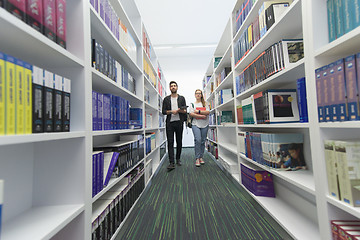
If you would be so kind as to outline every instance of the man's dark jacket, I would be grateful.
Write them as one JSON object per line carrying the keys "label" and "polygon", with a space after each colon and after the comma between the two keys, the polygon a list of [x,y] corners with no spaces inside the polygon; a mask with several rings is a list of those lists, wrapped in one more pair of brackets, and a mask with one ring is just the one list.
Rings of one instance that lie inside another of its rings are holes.
{"label": "man's dark jacket", "polygon": [[[165,115],[167,115],[167,119],[166,117],[166,123],[169,124],[171,119],[171,114],[168,115],[165,113],[167,112],[165,111],[171,110],[171,95],[167,96],[166,96],[163,101],[162,111],[163,115]],[[182,109],[186,109],[186,102],[184,97],[180,95],[178,95],[177,104],[178,102],[178,107]],[[186,113],[179,113],[180,121],[185,121],[187,117]]]}

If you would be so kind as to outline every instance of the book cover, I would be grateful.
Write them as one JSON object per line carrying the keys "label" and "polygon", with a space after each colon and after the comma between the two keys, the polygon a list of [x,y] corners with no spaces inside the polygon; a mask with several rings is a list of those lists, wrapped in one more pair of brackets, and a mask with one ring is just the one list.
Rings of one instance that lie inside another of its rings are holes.
{"label": "book cover", "polygon": [[281,168],[286,170],[290,170],[306,169],[306,164],[303,151],[303,135],[300,133],[290,133],[284,134],[278,133],[280,134],[272,134],[272,155],[275,156],[275,161],[274,168]]}
{"label": "book cover", "polygon": [[43,17],[43,23],[44,27],[43,30],[44,35],[53,41],[56,42],[56,9],[55,0],[43,0],[43,10],[44,8]]}
{"label": "book cover", "polygon": [[323,116],[323,121],[325,122],[330,121],[331,117],[330,107],[330,95],[331,87],[329,75],[330,75],[330,69],[329,65],[322,67],[322,78],[321,78],[323,90],[322,91],[324,96],[323,97],[323,111],[324,109]]}
{"label": "book cover", "polygon": [[358,109],[359,111],[358,98],[359,100],[358,83],[356,73],[356,56],[352,55],[345,58],[345,72],[346,92],[347,112],[348,120],[352,121],[357,120],[359,120],[359,114]]}
{"label": "book cover", "polygon": [[340,226],[358,226],[360,225],[360,221],[352,220],[330,220],[331,224],[332,238],[335,239],[340,239],[339,232]]}
{"label": "book cover", "polygon": [[67,28],[66,13],[66,0],[56,0],[56,42],[61,46],[66,49],[66,32]]}
{"label": "book cover", "polygon": [[97,152],[93,152],[92,155],[92,197],[94,197],[97,193],[97,180],[96,182],[97,176]]}
{"label": "book cover", "polygon": [[16,75],[15,90],[15,94],[16,98],[15,103],[16,115],[15,113],[16,119],[15,125],[16,127],[16,131],[15,129],[16,134],[24,134],[25,132],[25,108],[24,97],[25,97],[24,93],[25,89],[24,87],[25,83],[24,74],[24,62],[21,60],[17,59],[16,62],[15,69]]}
{"label": "book cover", "polygon": [[101,151],[97,154],[97,192],[99,192],[103,190],[104,186],[104,181],[103,183],[104,175],[104,153],[105,152]]}
{"label": "book cover", "polygon": [[41,0],[26,0],[26,21],[28,25],[29,25],[38,31],[42,33],[43,31],[43,1]]}
{"label": "book cover", "polygon": [[[360,95],[360,82],[359,84],[360,80],[360,52],[356,54],[356,75],[358,90],[359,95]],[[360,96],[359,96],[358,101],[358,105],[360,108],[359,104],[360,105],[359,103],[360,99],[359,101]],[[360,116],[360,110],[358,107],[358,113]]]}
{"label": "book cover", "polygon": [[344,28],[344,17],[343,10],[344,6],[343,4],[343,0],[334,0],[335,23],[336,35],[337,38],[341,37],[345,32]]}
{"label": "book cover", "polygon": [[110,120],[111,118],[111,96],[108,94],[103,94],[103,114],[104,130],[111,130]]}
{"label": "book cover", "polygon": [[32,97],[32,72],[33,66],[28,63],[24,62],[24,103],[25,121],[24,126],[25,130],[25,134],[31,134],[32,132]]}
{"label": "book cover", "polygon": [[105,51],[103,47],[100,43],[98,43],[99,51],[99,71],[102,73],[104,73],[105,65],[104,60],[105,62],[105,55],[104,51]]}
{"label": "book cover", "polygon": [[63,102],[62,101],[62,77],[56,74],[54,74],[54,85],[53,104],[53,108],[54,128],[54,132],[62,132],[63,123],[62,114],[63,110],[62,112],[63,105],[62,107]]}
{"label": "book cover", "polygon": [[283,39],[282,42],[282,47],[283,47],[282,51],[284,60],[285,68],[287,68],[294,64],[298,61],[304,58],[304,49],[303,40],[301,39]]}
{"label": "book cover", "polygon": [[[340,226],[339,227],[338,234],[340,238],[341,239],[350,240],[357,239],[352,237],[356,236],[360,236],[360,226],[355,226],[357,225],[350,226],[342,225]],[[346,237],[346,234],[348,238],[344,238]]]}
{"label": "book cover", "polygon": [[109,76],[109,55],[108,50],[107,52],[104,48],[104,65],[103,74],[107,76]]}
{"label": "book cover", "polygon": [[104,186],[107,186],[109,182],[111,176],[117,162],[119,157],[119,152],[108,152],[104,153],[104,173],[105,173],[103,177],[104,180],[103,181]]}
{"label": "book cover", "polygon": [[5,131],[6,125],[5,127],[6,117],[6,103],[5,99],[6,81],[5,82],[6,71],[5,67],[6,61],[6,56],[5,54],[0,52],[0,135],[5,135]]}
{"label": "book cover", "polygon": [[25,21],[26,7],[26,0],[4,0],[6,10],[8,11],[15,16],[23,21]]}
{"label": "book cover", "polygon": [[[335,93],[335,99],[332,112],[333,113],[332,118],[333,121],[344,121],[348,120],[348,116],[346,110],[346,91],[345,76],[344,63],[344,59],[340,59],[334,63],[335,65],[335,83],[334,81],[335,87],[334,85]],[[336,113],[336,118],[335,115],[335,111]]]}
{"label": "book cover", "polygon": [[297,79],[297,88],[298,106],[299,112],[300,122],[308,122],[307,100],[306,91],[306,82],[305,78],[299,78],[301,79]]}
{"label": "book cover", "polygon": [[329,42],[331,42],[336,39],[336,32],[335,15],[334,0],[327,0],[327,10],[328,26],[328,30]]}
{"label": "book cover", "polygon": [[43,100],[44,118],[44,132],[53,132],[54,128],[53,122],[54,118],[53,113],[53,109],[54,105],[53,105],[54,85],[54,75],[53,73],[46,70],[44,70],[44,96]]}
{"label": "book cover", "polygon": [[297,122],[300,120],[298,107],[297,100],[296,89],[272,89],[267,91],[268,100],[269,108],[268,106],[269,112],[269,123],[292,122]]}
{"label": "book cover", "polygon": [[325,112],[325,117],[326,121],[337,121],[337,110],[335,102],[336,94],[335,85],[336,69],[335,62],[334,62],[328,65],[327,85],[328,84],[327,90],[328,100],[327,104],[324,106]]}
{"label": "book cover", "polygon": [[97,93],[97,130],[103,130],[103,94],[99,93]]}
{"label": "book cover", "polygon": [[98,108],[97,99],[97,92],[93,91],[92,92],[92,123],[93,129],[91,130],[95,131],[98,130],[98,113],[97,106]]}
{"label": "book cover", "polygon": [[249,164],[241,163],[241,180],[243,185],[251,192],[255,195],[258,196],[271,197],[275,197],[275,193],[273,181],[272,176],[272,174],[255,166]]}
{"label": "book cover", "polygon": [[333,197],[339,200],[340,200],[339,190],[338,181],[338,176],[337,161],[335,151],[334,141],[330,140],[325,140],[324,143],[324,150],[326,166],[328,185],[329,194]]}
{"label": "book cover", "polygon": [[65,132],[69,132],[70,130],[70,116],[71,92],[71,80],[64,77],[63,79],[62,88],[62,111],[63,125],[62,130]]}
{"label": "book cover", "polygon": [[288,3],[274,3],[276,4],[271,4],[265,11],[265,15],[266,29],[269,30],[273,24],[275,24],[280,18],[284,12],[288,9],[289,5]]}
{"label": "book cover", "polygon": [[36,66],[33,66],[33,73],[32,80],[33,78],[32,87],[32,97],[33,95],[32,104],[32,113],[33,119],[32,124],[32,132],[35,133],[40,133],[44,132],[44,110],[43,106],[44,96],[44,86],[43,84],[44,80],[43,69]]}
{"label": "book cover", "polygon": [[360,191],[357,186],[359,186],[360,182],[360,142],[354,141],[335,141],[335,146],[336,156],[338,163],[338,168],[339,184],[341,200],[346,203],[350,205],[355,207],[360,205]]}
{"label": "book cover", "polygon": [[6,114],[5,112],[6,119],[5,126],[6,124],[6,129],[5,131],[7,135],[14,135],[16,132],[16,124],[15,126],[16,118],[16,74],[15,69],[16,59],[10,55],[6,55],[6,61],[5,65],[6,71],[6,88],[5,92],[6,100],[5,99],[6,105]]}

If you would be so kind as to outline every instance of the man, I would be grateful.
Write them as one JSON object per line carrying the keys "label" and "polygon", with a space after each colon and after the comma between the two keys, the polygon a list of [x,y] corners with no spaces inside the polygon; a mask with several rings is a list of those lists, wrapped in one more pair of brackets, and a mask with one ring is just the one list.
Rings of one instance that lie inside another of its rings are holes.
{"label": "man", "polygon": [[177,93],[178,87],[177,83],[175,81],[171,81],[169,85],[170,87],[171,94],[163,99],[162,113],[167,116],[166,118],[166,130],[168,145],[169,163],[168,170],[171,170],[175,169],[174,152],[174,132],[176,136],[177,151],[176,152],[176,162],[178,166],[181,166],[181,161],[180,159],[182,148],[183,123],[186,119],[186,107],[187,109],[185,98]]}

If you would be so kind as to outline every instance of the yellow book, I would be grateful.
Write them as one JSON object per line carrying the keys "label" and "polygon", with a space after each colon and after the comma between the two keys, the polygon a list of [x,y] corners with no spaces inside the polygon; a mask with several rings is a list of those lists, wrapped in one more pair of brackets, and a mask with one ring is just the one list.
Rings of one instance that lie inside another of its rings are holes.
{"label": "yellow book", "polygon": [[0,52],[0,135],[5,135],[5,93],[5,59],[6,55]]}
{"label": "yellow book", "polygon": [[29,63],[24,63],[24,72],[25,76],[24,77],[25,83],[24,87],[25,87],[24,95],[25,115],[25,134],[31,134],[32,132],[32,65],[28,64]]}
{"label": "yellow book", "polygon": [[16,116],[16,125],[15,123],[16,129],[16,134],[24,134],[25,132],[25,127],[24,129],[25,121],[25,117],[24,90],[25,90],[24,86],[25,82],[24,77],[24,62],[18,59],[17,58],[15,67],[16,77],[15,92],[16,98],[15,102]]}
{"label": "yellow book", "polygon": [[15,103],[16,99],[15,88],[16,82],[15,63],[16,59],[14,57],[7,55],[6,58],[6,64],[5,62],[6,70],[6,111],[5,116],[6,114],[6,129],[5,131],[7,135],[14,135],[16,130],[15,128],[16,114],[16,107]]}

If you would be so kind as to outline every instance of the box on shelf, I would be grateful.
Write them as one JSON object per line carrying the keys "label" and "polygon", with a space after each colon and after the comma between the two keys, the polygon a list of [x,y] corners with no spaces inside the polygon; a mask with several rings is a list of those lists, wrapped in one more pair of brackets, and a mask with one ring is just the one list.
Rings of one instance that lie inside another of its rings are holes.
{"label": "box on shelf", "polygon": [[251,192],[256,196],[275,197],[274,185],[273,183],[272,174],[255,166],[250,166],[249,164],[241,163],[241,180],[243,185]]}

